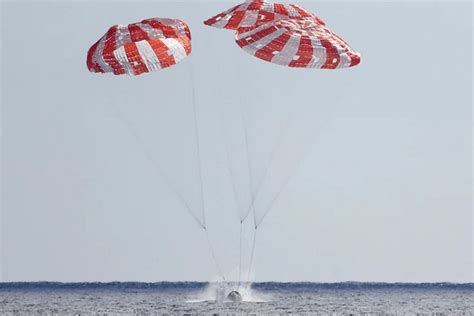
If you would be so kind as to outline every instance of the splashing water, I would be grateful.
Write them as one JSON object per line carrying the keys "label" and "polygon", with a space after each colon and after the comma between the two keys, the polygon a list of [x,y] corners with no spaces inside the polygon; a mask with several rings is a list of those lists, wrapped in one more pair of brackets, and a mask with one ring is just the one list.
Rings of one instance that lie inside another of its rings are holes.
{"label": "splashing water", "polygon": [[239,287],[238,282],[213,282],[208,285],[203,291],[197,294],[197,297],[198,298],[186,301],[189,303],[206,302],[227,303],[231,302],[227,297],[232,291],[236,291],[240,294],[242,298],[242,302],[267,302],[271,301],[269,294],[265,295],[251,288],[251,283],[245,284],[241,283]]}

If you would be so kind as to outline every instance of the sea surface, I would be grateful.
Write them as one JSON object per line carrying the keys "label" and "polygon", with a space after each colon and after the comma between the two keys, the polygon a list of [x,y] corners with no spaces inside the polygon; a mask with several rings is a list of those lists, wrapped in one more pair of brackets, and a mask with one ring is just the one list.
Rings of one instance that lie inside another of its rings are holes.
{"label": "sea surface", "polygon": [[37,283],[0,283],[0,314],[26,315],[35,314],[109,314],[296,314],[417,314],[474,315],[474,283],[464,284],[439,283],[425,284],[415,284],[357,283],[353,282],[325,284],[319,283],[254,283],[248,286],[241,285],[239,289],[244,299],[241,303],[226,302],[225,295],[237,285],[191,282],[129,283],[61,283],[39,282]]}

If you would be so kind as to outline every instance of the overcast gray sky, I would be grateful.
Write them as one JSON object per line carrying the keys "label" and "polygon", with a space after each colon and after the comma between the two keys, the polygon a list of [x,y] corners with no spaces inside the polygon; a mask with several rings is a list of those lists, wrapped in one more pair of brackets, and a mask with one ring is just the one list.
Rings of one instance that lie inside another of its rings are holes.
{"label": "overcast gray sky", "polygon": [[[160,177],[145,151],[160,164],[193,208],[199,209],[200,198],[191,102],[191,86],[195,88],[202,156],[204,192],[209,233],[221,266],[227,276],[235,276],[238,263],[239,225],[230,174],[234,173],[237,191],[245,201],[246,189],[242,156],[239,103],[247,117],[253,183],[263,174],[273,146],[288,117],[292,119],[255,206],[263,210],[290,174],[294,174],[258,230],[253,278],[257,280],[330,282],[337,281],[391,281],[410,282],[443,281],[466,282],[473,280],[472,188],[472,4],[468,2],[302,2],[305,7],[313,11],[363,55],[361,64],[353,69],[333,71],[288,69],[252,58],[235,45],[232,32],[205,27],[201,21],[231,6],[232,2],[83,1],[71,2],[3,1],[2,6],[1,56],[2,60],[2,177],[0,281],[212,280],[217,276],[203,233]],[[181,64],[164,71],[133,78],[91,74],[85,67],[86,50],[113,24],[124,24],[155,16],[185,19],[193,31],[193,54]],[[244,261],[247,265],[252,230],[250,219],[244,229]],[[226,150],[232,155],[229,165]]]}

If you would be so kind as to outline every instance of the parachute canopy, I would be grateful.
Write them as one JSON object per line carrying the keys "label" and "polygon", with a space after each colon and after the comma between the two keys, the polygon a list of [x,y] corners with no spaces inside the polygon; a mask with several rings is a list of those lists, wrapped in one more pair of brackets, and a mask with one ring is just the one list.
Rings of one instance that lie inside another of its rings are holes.
{"label": "parachute canopy", "polygon": [[307,18],[312,19],[316,22],[324,25],[323,21],[309,11],[295,4],[286,4],[274,3],[263,0],[253,0],[240,4],[205,21],[204,24],[218,28],[234,30],[244,27],[254,27],[266,23],[282,19],[296,19]]}
{"label": "parachute canopy", "polygon": [[139,22],[126,25],[114,25],[93,45],[90,48],[87,55],[87,66],[89,71],[99,73],[113,73],[116,75],[126,74],[131,75],[138,75],[169,67],[178,63],[191,54],[191,33],[188,25],[184,22],[178,19],[156,18],[152,18],[143,20]]}
{"label": "parachute canopy", "polygon": [[248,53],[263,60],[281,65],[292,67],[308,68],[333,69],[351,67],[360,63],[360,54],[353,51],[344,40],[334,33],[324,25],[316,22],[311,19],[292,19],[290,20],[277,20],[249,28],[238,29],[235,38],[237,44]]}

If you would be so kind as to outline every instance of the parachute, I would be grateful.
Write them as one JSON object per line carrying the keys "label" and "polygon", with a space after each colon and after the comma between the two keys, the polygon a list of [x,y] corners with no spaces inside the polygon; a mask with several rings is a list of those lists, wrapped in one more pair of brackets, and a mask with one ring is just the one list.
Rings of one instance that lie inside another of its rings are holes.
{"label": "parachute", "polygon": [[[183,20],[166,18],[152,18],[125,25],[114,25],[96,42],[88,50],[86,62],[89,71],[95,73],[112,73],[116,75],[127,74],[131,76],[136,76],[144,73],[151,72],[170,67],[177,64],[190,55],[192,50],[191,41],[191,32],[189,26]],[[116,108],[115,113],[117,117],[128,129],[130,133],[141,146],[147,158],[154,166],[165,183],[176,196],[188,213],[205,233],[209,248],[217,270],[221,276],[225,280],[224,276],[217,261],[214,249],[209,237],[206,225],[206,219],[203,200],[201,206],[191,205],[184,196],[181,188],[175,184],[164,169],[158,164],[140,136],[137,128]],[[192,115],[194,123],[194,133],[200,183],[200,194],[203,199],[199,139],[194,91],[192,67],[188,66],[192,95]],[[196,211],[200,209],[200,214]]]}
{"label": "parachute", "polygon": [[99,73],[112,73],[116,75],[126,74],[131,75],[137,75],[158,70],[172,66],[178,63],[191,54],[191,33],[188,25],[183,21],[176,19],[168,19],[152,18],[143,20],[139,22],[126,25],[113,25],[89,50],[87,56],[87,66],[89,71]]}
{"label": "parachute", "polygon": [[238,29],[235,38],[237,44],[246,52],[260,59],[277,64],[285,66],[303,68],[309,68],[332,69],[350,67],[354,66],[360,63],[360,55],[352,50],[347,43],[325,26],[316,22],[311,19],[277,20],[249,28],[242,29]]}
{"label": "parachute", "polygon": [[228,10],[218,14],[204,22],[205,25],[232,30],[236,30],[240,28],[251,27],[258,26],[258,25],[282,19],[296,19],[309,18],[320,24],[325,25],[324,21],[307,10],[295,4],[288,4],[274,3],[264,0],[253,0],[238,5]]}

